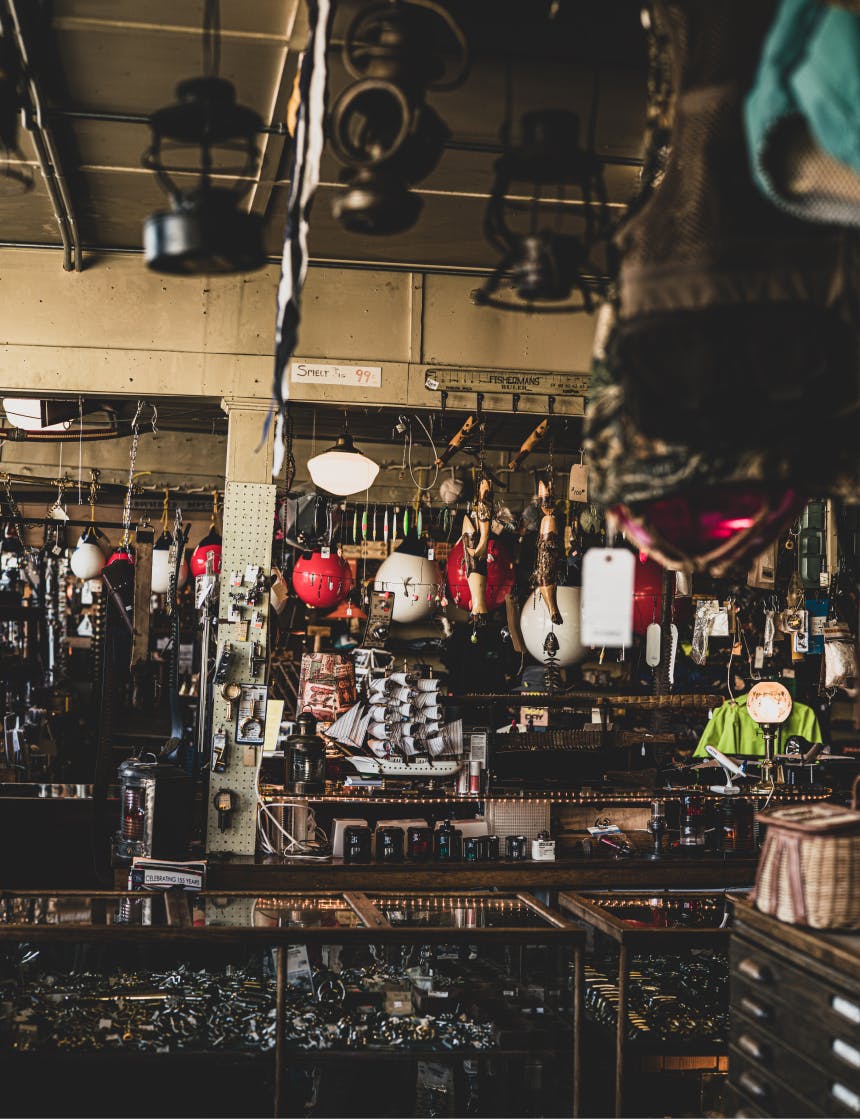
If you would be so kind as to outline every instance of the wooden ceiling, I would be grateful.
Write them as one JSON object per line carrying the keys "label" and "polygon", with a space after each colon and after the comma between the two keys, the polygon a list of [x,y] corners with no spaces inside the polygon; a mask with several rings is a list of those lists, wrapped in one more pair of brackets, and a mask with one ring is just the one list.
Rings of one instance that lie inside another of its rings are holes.
{"label": "wooden ceiling", "polygon": [[[471,72],[462,88],[430,98],[453,134],[439,166],[418,187],[424,206],[415,228],[393,237],[359,236],[345,232],[331,215],[332,203],[342,189],[339,166],[329,153],[324,156],[321,187],[313,212],[310,250],[314,261],[439,271],[488,271],[497,257],[482,236],[482,224],[503,117],[508,73],[515,122],[527,108],[564,107],[588,116],[597,72],[600,80],[596,138],[612,202],[619,214],[633,190],[644,116],[645,48],[636,4],[627,0],[468,0],[459,4],[446,0],[466,31],[472,54]],[[143,221],[167,202],[152,174],[141,167],[141,155],[149,143],[148,114],[173,101],[176,82],[201,73],[203,0],[52,0],[0,0],[20,21],[41,112],[82,248],[82,264],[90,251],[141,251]],[[249,194],[251,208],[264,217],[266,252],[280,258],[288,187],[290,148],[283,124],[298,57],[306,38],[306,16],[300,0],[221,0],[222,75],[234,83],[239,101],[257,110],[269,129],[259,137],[262,154],[259,175]],[[33,170],[33,189],[21,194],[17,180],[0,178],[0,246],[60,247],[57,222],[33,141],[44,145],[44,136],[21,128],[22,161]],[[329,52],[331,101],[350,80],[341,61],[340,46],[347,23],[366,0],[344,0],[336,6]]]}

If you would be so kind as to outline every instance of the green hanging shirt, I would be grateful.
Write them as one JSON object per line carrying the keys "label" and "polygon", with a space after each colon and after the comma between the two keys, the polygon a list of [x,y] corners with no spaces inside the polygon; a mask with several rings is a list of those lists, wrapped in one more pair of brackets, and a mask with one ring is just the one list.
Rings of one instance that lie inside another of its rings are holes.
{"label": "green hanging shirt", "polygon": [[[710,745],[728,755],[764,756],[766,754],[762,729],[748,714],[746,708],[748,695],[743,695],[735,701],[726,701],[713,715],[706,724],[695,752],[696,757],[706,756],[705,746]],[[822,738],[821,730],[815,714],[811,708],[803,704],[794,702],[790,716],[786,722],[778,726],[774,752],[781,753],[783,743],[792,735],[799,735],[813,742],[820,742]]]}

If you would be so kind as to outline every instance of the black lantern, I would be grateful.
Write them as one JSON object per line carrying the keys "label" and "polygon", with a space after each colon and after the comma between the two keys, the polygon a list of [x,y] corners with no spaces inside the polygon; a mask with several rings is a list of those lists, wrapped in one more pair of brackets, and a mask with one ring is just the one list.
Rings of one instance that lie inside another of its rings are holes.
{"label": "black lantern", "polygon": [[[240,209],[240,201],[250,188],[258,160],[256,136],[262,129],[261,117],[251,109],[238,104],[232,83],[208,71],[205,76],[183,80],[176,88],[177,102],[151,114],[152,144],[142,157],[143,165],[154,172],[170,199],[171,209],[150,214],[144,225],[144,247],[147,266],[159,272],[187,275],[242,272],[260,268],[265,264],[261,217]],[[195,163],[170,162],[169,155],[191,148],[200,149]],[[194,176],[194,185],[181,188],[175,180],[175,175]],[[220,184],[233,178],[231,186]],[[212,185],[216,175],[220,185]]]}
{"label": "black lantern", "polygon": [[[484,286],[473,294],[476,303],[505,310],[524,311],[536,310],[561,312],[594,311],[594,296],[600,289],[589,261],[592,247],[610,234],[607,199],[600,160],[580,143],[580,123],[577,115],[564,109],[527,112],[522,119],[522,140],[519,146],[509,147],[495,163],[495,177],[484,223],[485,237],[503,256]],[[584,221],[581,233],[574,234],[563,229],[565,214],[575,208]],[[517,298],[508,300],[497,295],[503,281],[508,281]],[[576,292],[580,296],[576,303],[567,302]]]}
{"label": "black lantern", "polygon": [[[329,125],[330,141],[335,155],[346,167],[347,192],[334,204],[333,214],[348,231],[369,234],[390,234],[404,231],[415,223],[423,203],[408,187],[424,178],[437,164],[450,133],[446,125],[425,100],[427,90],[450,90],[463,82],[469,62],[465,36],[447,11],[430,0],[415,0],[399,3],[376,3],[358,12],[344,35],[343,64],[357,81],[342,92],[332,109]],[[440,33],[454,39],[458,57],[454,73],[445,75],[441,50],[433,39]]]}
{"label": "black lantern", "polygon": [[295,795],[316,795],[325,791],[326,756],[325,744],[322,738],[316,734],[316,719],[310,711],[304,711],[297,716],[295,732],[287,738],[285,745],[286,761],[285,785],[288,792]]}

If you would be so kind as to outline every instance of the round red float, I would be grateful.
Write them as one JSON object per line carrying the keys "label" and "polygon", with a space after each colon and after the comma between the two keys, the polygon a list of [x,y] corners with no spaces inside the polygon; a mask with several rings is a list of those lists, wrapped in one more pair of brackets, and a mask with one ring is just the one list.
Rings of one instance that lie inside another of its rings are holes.
{"label": "round red float", "polygon": [[210,528],[209,532],[197,546],[192,554],[190,561],[191,572],[196,577],[206,573],[207,556],[211,553],[214,558],[214,573],[218,574],[221,570],[222,558],[222,538],[215,528]]}
{"label": "round red float", "polygon": [[648,626],[653,621],[660,622],[662,606],[662,580],[663,568],[656,561],[640,556],[636,558],[634,579],[633,632],[644,636]]}
{"label": "round red float", "polygon": [[[497,538],[491,537],[488,544],[486,597],[488,609],[491,611],[503,603],[513,587],[515,579],[513,564],[505,547]],[[463,542],[461,538],[451,549],[447,563],[447,578],[450,596],[455,605],[465,610],[471,610],[471,594],[467,579]]]}
{"label": "round red float", "polygon": [[307,556],[300,556],[293,568],[292,579],[293,587],[298,597],[309,606],[324,609],[331,609],[346,598],[353,586],[353,577],[349,565],[340,555],[333,553],[325,559],[318,550]]}

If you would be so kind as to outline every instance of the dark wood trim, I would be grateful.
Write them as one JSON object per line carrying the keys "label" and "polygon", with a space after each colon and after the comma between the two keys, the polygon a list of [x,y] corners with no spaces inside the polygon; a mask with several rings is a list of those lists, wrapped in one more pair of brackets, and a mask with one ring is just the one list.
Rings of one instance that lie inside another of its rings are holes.
{"label": "dark wood trim", "polygon": [[363,892],[344,892],[343,897],[363,922],[366,927],[377,929],[392,929],[391,924]]}
{"label": "dark wood trim", "polygon": [[[569,892],[560,892],[558,896],[558,907],[586,922],[619,943],[629,943],[634,951],[651,950],[673,952],[682,948],[713,946],[727,947],[730,932],[729,928],[657,928],[653,929],[632,927],[599,904],[580,894]],[[712,896],[714,891],[691,891],[692,895]]]}
{"label": "dark wood trim", "polygon": [[626,1042],[628,1018],[629,957],[627,944],[621,941],[619,951],[618,976],[618,1006],[616,1028],[615,1104],[614,1116],[618,1119],[623,1115],[623,1104]]}
{"label": "dark wood trim", "polygon": [[[506,890],[548,888],[576,890],[605,887],[620,888],[706,886],[710,888],[749,887],[755,882],[756,859],[723,860],[718,858],[665,860],[660,861],[565,858],[552,862],[532,861],[431,864],[402,863],[392,864],[346,864],[339,860],[324,865],[297,864],[266,856],[255,859],[250,857],[210,862],[207,873],[207,891],[284,891],[347,890],[363,892],[484,889],[491,888]],[[118,888],[125,887],[126,881],[118,881]]]}
{"label": "dark wood trim", "polygon": [[545,919],[549,923],[558,928],[569,928],[576,927],[556,912],[544,905],[529,893],[519,891],[515,894],[518,899]]}
{"label": "dark wood trim", "polygon": [[277,948],[276,991],[276,1017],[275,1055],[274,1100],[274,1119],[280,1119],[287,1114],[286,1105],[286,1086],[288,1079],[284,1065],[285,1061],[285,1019],[287,976],[287,945],[282,945]]}

